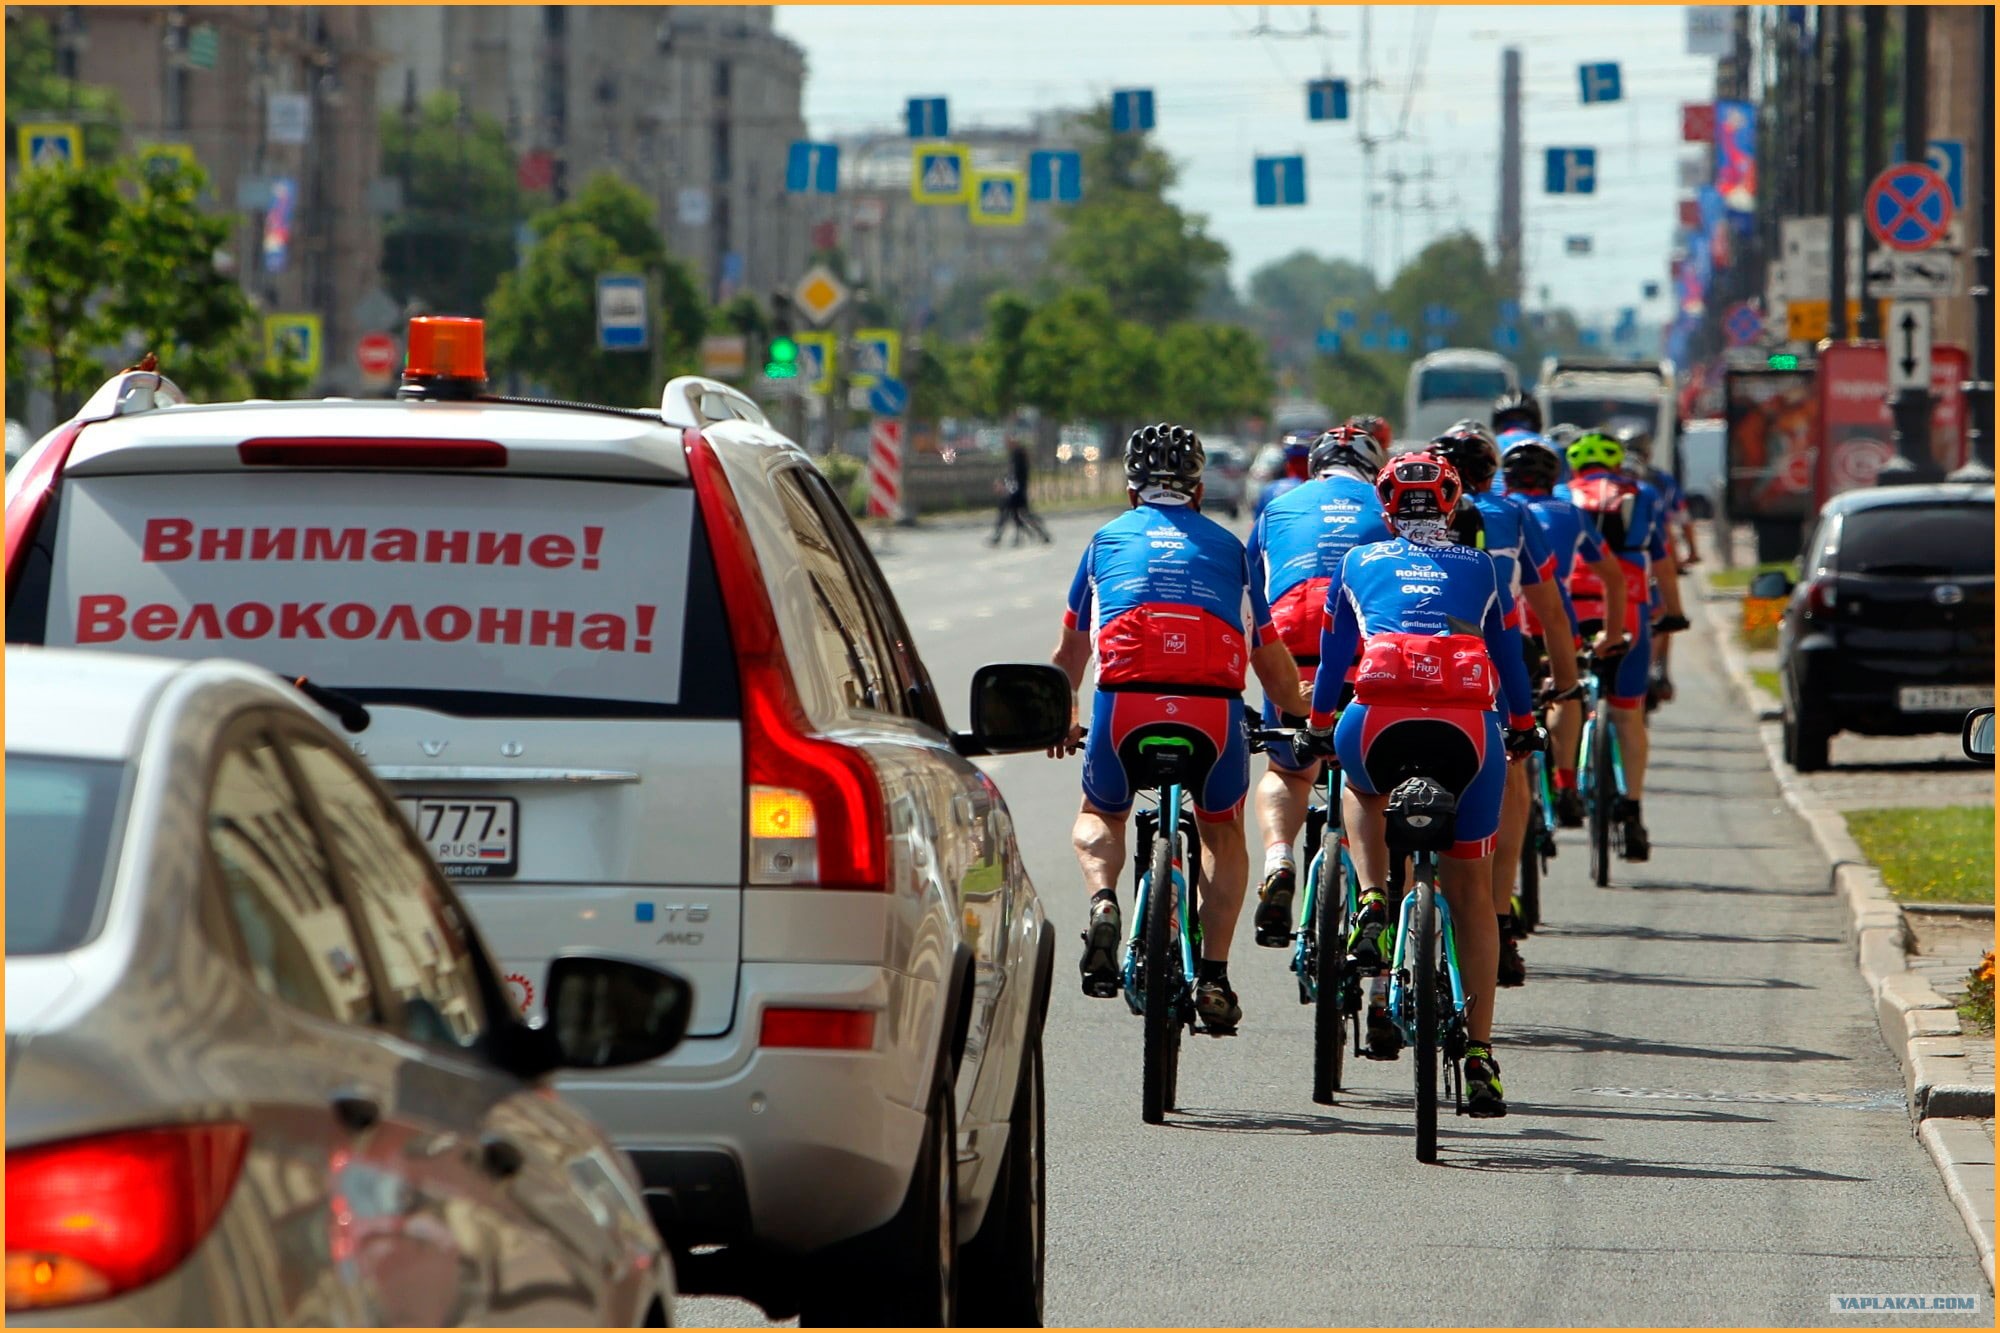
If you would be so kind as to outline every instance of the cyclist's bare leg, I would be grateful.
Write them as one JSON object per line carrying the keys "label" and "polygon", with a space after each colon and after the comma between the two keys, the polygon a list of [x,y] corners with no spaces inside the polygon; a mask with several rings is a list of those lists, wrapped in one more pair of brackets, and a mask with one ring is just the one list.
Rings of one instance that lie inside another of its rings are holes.
{"label": "cyclist's bare leg", "polygon": [[1582,701],[1570,700],[1556,706],[1551,722],[1552,752],[1549,761],[1557,767],[1573,771],[1576,766],[1582,726]]}
{"label": "cyclist's bare leg", "polygon": [[1526,838],[1526,827],[1531,804],[1531,792],[1525,763],[1509,762],[1507,766],[1496,845],[1491,873],[1493,912],[1503,916],[1511,912],[1511,902],[1517,879],[1521,850]]}
{"label": "cyclist's bare leg", "polygon": [[1625,708],[1613,707],[1609,709],[1619,746],[1619,756],[1625,782],[1625,794],[1634,801],[1642,800],[1649,750],[1649,738],[1644,708]]}
{"label": "cyclist's bare leg", "polygon": [[1086,800],[1073,827],[1072,842],[1082,871],[1087,893],[1093,894],[1106,889],[1115,889],[1124,873],[1126,862],[1126,828],[1128,814],[1107,814],[1097,810]]}
{"label": "cyclist's bare leg", "polygon": [[1304,820],[1313,785],[1321,771],[1318,763],[1294,774],[1272,764],[1259,781],[1256,799],[1260,837],[1265,848],[1280,844],[1289,846],[1295,843]]}
{"label": "cyclist's bare leg", "polygon": [[1472,859],[1440,858],[1440,884],[1451,911],[1461,977],[1470,1003],[1467,1023],[1470,1040],[1483,1043],[1491,1040],[1500,942],[1496,916],[1492,909],[1493,856]]}
{"label": "cyclist's bare leg", "polygon": [[1240,807],[1231,820],[1224,822],[1201,821],[1200,830],[1203,876],[1199,892],[1199,911],[1203,932],[1202,955],[1205,960],[1225,963],[1243,905],[1249,868],[1244,817]]}
{"label": "cyclist's bare leg", "polygon": [[1389,798],[1385,795],[1365,795],[1349,785],[1343,792],[1343,818],[1357,878],[1362,888],[1380,890],[1386,887],[1389,863],[1386,835],[1385,813]]}

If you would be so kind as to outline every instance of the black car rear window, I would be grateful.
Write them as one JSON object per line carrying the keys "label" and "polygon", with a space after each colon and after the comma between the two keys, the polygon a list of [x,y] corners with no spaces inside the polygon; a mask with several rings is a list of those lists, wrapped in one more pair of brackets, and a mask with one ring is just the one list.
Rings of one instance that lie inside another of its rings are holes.
{"label": "black car rear window", "polygon": [[6,915],[6,945],[8,957],[61,954],[82,946],[95,934],[110,879],[108,865],[126,766],[116,761],[9,753],[5,759],[6,882],[9,887]]}
{"label": "black car rear window", "polygon": [[1990,504],[1959,502],[1872,507],[1846,514],[1835,560],[1839,572],[1880,575],[1989,577],[1993,574],[1994,511]]}

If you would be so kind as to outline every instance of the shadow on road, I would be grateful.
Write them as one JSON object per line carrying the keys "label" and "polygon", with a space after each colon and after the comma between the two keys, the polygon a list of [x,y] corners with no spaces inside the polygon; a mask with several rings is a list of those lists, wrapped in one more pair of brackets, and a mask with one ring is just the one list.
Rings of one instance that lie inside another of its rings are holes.
{"label": "shadow on road", "polygon": [[1581,925],[1559,924],[1538,927],[1533,936],[1620,939],[1648,942],[1679,942],[1708,944],[1829,945],[1844,944],[1843,939],[1830,935],[1811,935],[1791,933],[1753,935],[1738,933],[1724,933],[1662,928],[1641,925],[1585,924]]}
{"label": "shadow on road", "polygon": [[1595,1119],[1619,1121],[1655,1122],[1671,1124],[1772,1124],[1769,1117],[1711,1110],[1663,1111],[1632,1111],[1581,1105],[1532,1105],[1516,1101],[1510,1102],[1510,1120],[1520,1117],[1540,1117]]}
{"label": "shadow on road", "polygon": [[1711,978],[1642,974],[1601,967],[1550,964],[1533,967],[1531,975],[1538,980],[1563,981],[1584,981],[1596,984],[1616,984],[1701,989],[1791,990],[1810,990],[1818,988],[1808,984],[1776,977]]}
{"label": "shadow on road", "polygon": [[[1772,1183],[1810,1182],[1863,1183],[1869,1178],[1788,1165],[1755,1163],[1688,1163],[1637,1161],[1572,1150],[1527,1150],[1520,1152],[1461,1158],[1441,1156],[1439,1165],[1460,1169],[1506,1172],[1529,1172],[1665,1179],[1720,1180]],[[1441,1146],[1466,1136],[1441,1130]]]}
{"label": "shadow on road", "polygon": [[[1212,1132],[1320,1136],[1351,1135],[1382,1137],[1409,1137],[1415,1132],[1409,1099],[1391,1102],[1359,1097],[1352,1102],[1338,1105],[1317,1116],[1282,1112],[1250,1113],[1192,1110],[1177,1111],[1166,1123],[1166,1127]],[[1595,1142],[1595,1137],[1544,1128],[1531,1128],[1497,1132],[1455,1131],[1457,1137],[1502,1140],[1530,1139]],[[1354,1120],[1336,1118],[1340,1110],[1370,1110],[1401,1113],[1402,1119]],[[1453,1116],[1448,1106],[1441,1111],[1441,1119]]]}
{"label": "shadow on road", "polygon": [[1850,1061],[1849,1056],[1791,1046],[1761,1044],[1739,1045],[1722,1044],[1684,1045],[1627,1034],[1616,1034],[1574,1027],[1528,1026],[1509,1032],[1505,1044],[1546,1051],[1587,1053],[1612,1052],[1630,1055],[1780,1063],[1808,1061]]}
{"label": "shadow on road", "polygon": [[[1660,891],[1775,897],[1826,897],[1832,895],[1829,887],[1794,889],[1779,888],[1766,885],[1734,885],[1690,882],[1686,881],[1642,881],[1634,884],[1614,883],[1608,887],[1613,890],[1622,889],[1651,892]],[[1663,844],[1655,843],[1656,848]]]}

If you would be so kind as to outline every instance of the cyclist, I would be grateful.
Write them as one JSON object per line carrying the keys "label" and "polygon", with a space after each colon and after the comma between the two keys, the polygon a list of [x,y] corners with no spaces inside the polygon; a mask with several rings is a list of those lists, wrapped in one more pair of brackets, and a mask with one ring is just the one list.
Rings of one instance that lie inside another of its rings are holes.
{"label": "cyclist", "polygon": [[[1115,996],[1122,925],[1115,889],[1125,863],[1126,823],[1135,796],[1125,747],[1135,734],[1164,723],[1196,746],[1197,769],[1185,782],[1202,825],[1202,957],[1197,966],[1196,1007],[1206,1027],[1217,1033],[1234,1031],[1242,1012],[1227,976],[1227,957],[1248,877],[1243,811],[1250,770],[1242,693],[1247,666],[1283,711],[1302,716],[1307,704],[1296,667],[1274,630],[1261,587],[1251,582],[1245,548],[1231,533],[1199,512],[1206,451],[1194,431],[1164,422],[1134,431],[1124,449],[1129,511],[1101,527],[1087,545],[1073,582],[1054,660],[1078,689],[1094,651],[1099,669],[1087,745],[1078,726],[1051,756],[1084,750],[1083,797],[1072,840],[1091,898],[1081,969],[1085,994]],[[1252,612],[1247,645],[1242,611],[1247,597]]]}
{"label": "cyclist", "polygon": [[[1573,691],[1578,683],[1575,646],[1559,586],[1549,575],[1555,561],[1540,527],[1525,504],[1490,489],[1501,468],[1497,445],[1483,424],[1467,419],[1433,441],[1429,451],[1452,462],[1467,491],[1461,503],[1460,540],[1483,549],[1492,557],[1514,604],[1537,615],[1547,637],[1551,673],[1557,693]],[[1501,929],[1499,984],[1510,987],[1525,983],[1525,965],[1518,949],[1522,931],[1513,904],[1521,846],[1525,842],[1532,799],[1525,765],[1508,768],[1493,877],[1494,909]]]}
{"label": "cyclist", "polygon": [[[1553,552],[1552,568],[1545,572],[1561,591],[1573,634],[1580,642],[1580,628],[1569,589],[1579,562],[1593,568],[1610,604],[1593,650],[1596,657],[1609,658],[1625,650],[1625,590],[1616,559],[1605,548],[1594,527],[1570,501],[1554,493],[1561,468],[1556,450],[1538,435],[1516,431],[1503,439],[1502,472],[1508,493],[1525,505],[1538,523]],[[1564,827],[1581,827],[1583,811],[1576,780],[1576,759],[1582,721],[1581,699],[1573,697],[1558,701],[1552,717],[1552,752],[1557,822]],[[1547,649],[1539,619],[1530,608],[1523,611],[1523,626],[1531,678],[1538,679],[1547,669]]]}
{"label": "cyclist", "polygon": [[[1254,524],[1247,544],[1252,580],[1261,587],[1279,634],[1299,666],[1302,679],[1309,690],[1318,659],[1324,608],[1335,592],[1340,563],[1351,547],[1389,538],[1372,480],[1386,460],[1376,439],[1356,427],[1343,425],[1325,432],[1313,442],[1308,463],[1314,479],[1273,500]],[[1264,871],[1254,923],[1257,944],[1280,949],[1291,941],[1291,904],[1297,880],[1293,849],[1320,766],[1319,759],[1297,757],[1288,743],[1268,747],[1269,768],[1258,786],[1256,802],[1265,851]],[[1266,726],[1299,725],[1281,717],[1268,698],[1264,710]],[[1346,679],[1348,664],[1340,664],[1340,676]]]}
{"label": "cyclist", "polygon": [[[1470,1040],[1463,1065],[1469,1114],[1497,1117],[1507,1112],[1490,1038],[1499,944],[1491,904],[1491,867],[1508,756],[1525,753],[1535,740],[1530,694],[1509,587],[1489,555],[1454,542],[1450,518],[1465,488],[1450,462],[1433,454],[1407,454],[1391,460],[1376,482],[1393,539],[1352,549],[1345,558],[1319,653],[1322,662],[1343,662],[1361,648],[1354,698],[1331,727],[1340,689],[1336,674],[1322,671],[1315,682],[1306,749],[1324,753],[1330,740],[1346,779],[1344,815],[1363,897],[1350,947],[1357,967],[1373,971],[1383,965],[1388,857],[1384,816],[1392,784],[1414,765],[1457,795],[1456,843],[1443,860],[1442,887],[1453,913],[1459,962],[1470,992]],[[1495,707],[1495,676],[1504,696],[1508,724],[1504,740]]]}
{"label": "cyclist", "polygon": [[1393,446],[1393,433],[1389,423],[1379,415],[1369,414],[1358,414],[1348,418],[1343,424],[1362,430],[1373,438],[1381,448],[1385,460]]}
{"label": "cyclist", "polygon": [[1317,432],[1291,431],[1285,434],[1282,441],[1283,457],[1283,472],[1263,487],[1253,503],[1253,519],[1261,514],[1271,501],[1304,483],[1310,476],[1310,449]]}
{"label": "cyclist", "polygon": [[1491,418],[1491,430],[1497,437],[1513,430],[1524,430],[1538,435],[1543,429],[1543,414],[1539,403],[1533,396],[1515,391],[1501,395],[1495,402]]}
{"label": "cyclist", "polygon": [[[1626,449],[1626,469],[1639,480],[1649,482],[1660,494],[1662,502],[1660,521],[1667,530],[1668,558],[1675,564],[1676,572],[1699,561],[1695,526],[1683,489],[1672,473],[1652,461],[1653,436],[1642,424],[1632,424],[1619,431],[1618,440]],[[1658,639],[1649,681],[1648,712],[1659,702],[1671,701],[1675,695],[1669,668],[1673,640],[1669,636]]]}
{"label": "cyclist", "polygon": [[[1664,527],[1659,521],[1661,501],[1656,489],[1622,471],[1625,450],[1616,439],[1594,428],[1579,436],[1566,450],[1573,476],[1562,494],[1584,513],[1609,551],[1617,558],[1626,591],[1626,631],[1631,644],[1620,662],[1606,700],[1620,750],[1626,792],[1614,815],[1621,827],[1624,857],[1635,862],[1650,859],[1650,841],[1643,821],[1642,804],[1648,749],[1643,707],[1647,693],[1654,632],[1651,610],[1651,578],[1657,565],[1663,611],[1662,632],[1685,625],[1678,578],[1667,547]],[[1589,569],[1578,569],[1572,580],[1572,593],[1583,632],[1590,635],[1607,621],[1605,587]]]}

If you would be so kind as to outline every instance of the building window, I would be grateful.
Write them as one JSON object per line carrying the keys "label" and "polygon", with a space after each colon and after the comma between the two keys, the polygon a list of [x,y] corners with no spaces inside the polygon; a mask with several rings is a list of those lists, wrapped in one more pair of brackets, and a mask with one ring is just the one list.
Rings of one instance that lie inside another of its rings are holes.
{"label": "building window", "polygon": [[566,7],[559,5],[548,5],[543,7],[545,37],[560,38],[566,34]]}
{"label": "building window", "polygon": [[715,63],[714,72],[714,96],[719,99],[728,99],[731,95],[732,73],[731,63],[726,60],[720,60]]}
{"label": "building window", "polygon": [[713,141],[712,152],[713,180],[719,184],[727,183],[731,178],[731,134],[729,122],[718,119],[713,126]]}
{"label": "building window", "polygon": [[175,59],[170,59],[165,75],[162,92],[164,128],[167,133],[177,135],[187,131],[188,73]]}

